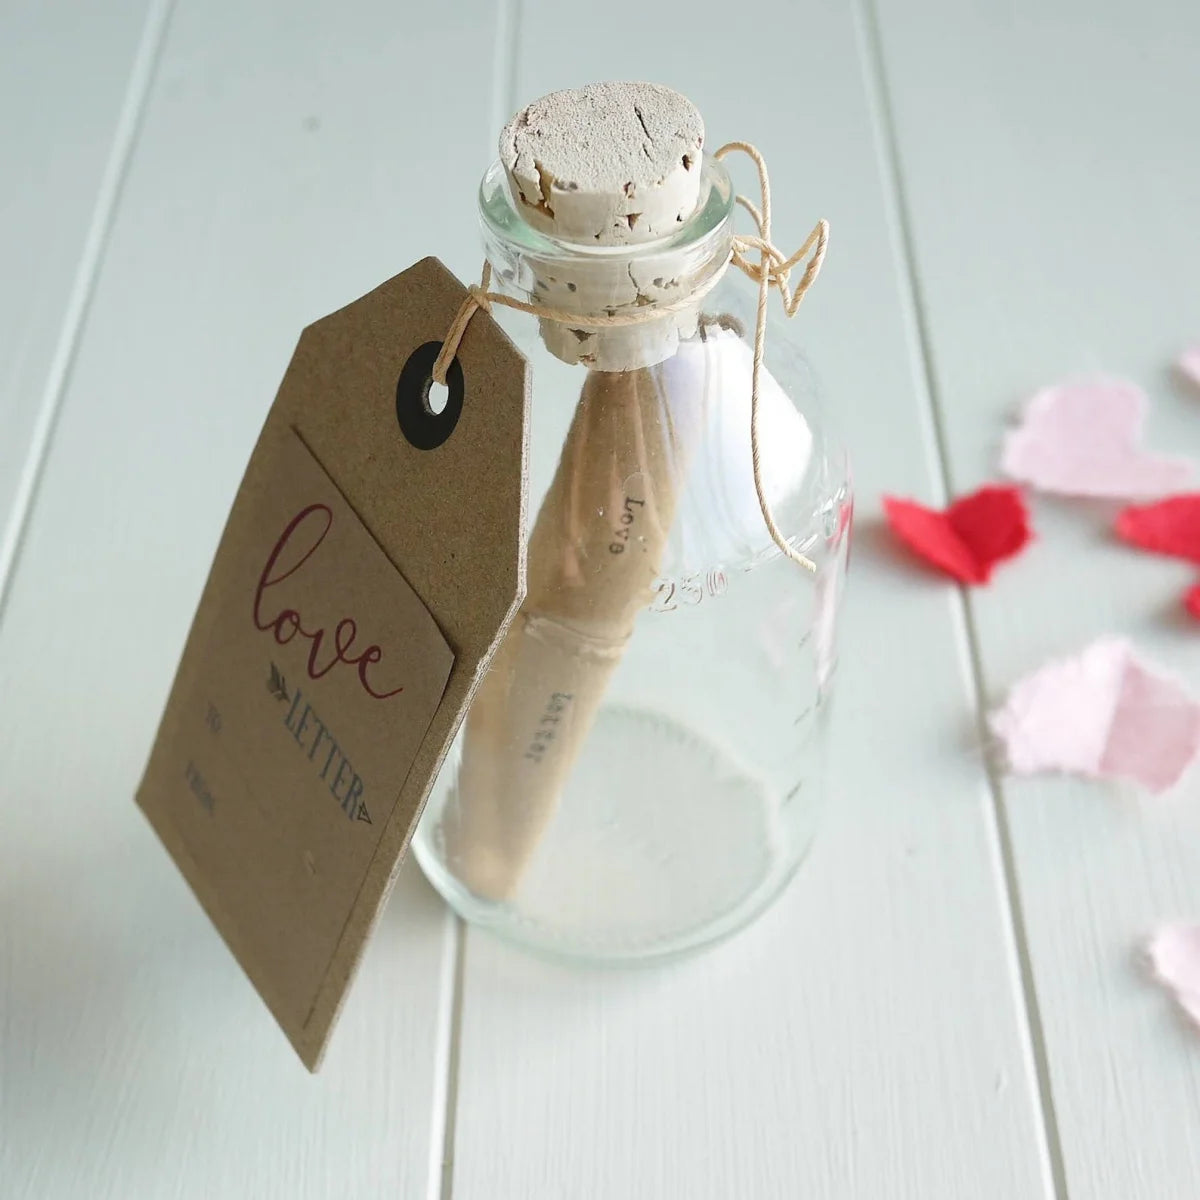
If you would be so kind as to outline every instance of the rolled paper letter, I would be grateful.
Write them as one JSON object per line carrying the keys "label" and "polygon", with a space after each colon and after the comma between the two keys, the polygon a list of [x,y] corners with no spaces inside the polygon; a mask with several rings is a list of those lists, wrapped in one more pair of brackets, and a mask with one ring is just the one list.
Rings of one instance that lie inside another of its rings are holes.
{"label": "rolled paper letter", "polygon": [[482,684],[467,718],[456,790],[444,817],[448,861],[462,882],[478,895],[499,900],[511,894],[555,809],[576,758],[659,572],[699,414],[693,355],[681,355],[667,363],[622,373],[590,372],[529,544],[528,593]]}

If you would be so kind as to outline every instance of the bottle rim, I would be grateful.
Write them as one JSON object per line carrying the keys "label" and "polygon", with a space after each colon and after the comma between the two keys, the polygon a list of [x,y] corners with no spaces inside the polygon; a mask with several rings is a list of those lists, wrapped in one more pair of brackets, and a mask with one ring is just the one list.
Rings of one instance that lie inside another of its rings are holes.
{"label": "bottle rim", "polygon": [[478,210],[489,258],[493,258],[492,248],[539,261],[581,265],[617,261],[634,263],[677,255],[687,261],[691,271],[715,258],[722,263],[729,255],[736,199],[733,183],[724,164],[707,154],[702,161],[698,202],[693,214],[668,236],[643,242],[610,246],[590,245],[556,238],[531,226],[523,217],[512,197],[503,165],[497,158],[483,175],[478,192]]}

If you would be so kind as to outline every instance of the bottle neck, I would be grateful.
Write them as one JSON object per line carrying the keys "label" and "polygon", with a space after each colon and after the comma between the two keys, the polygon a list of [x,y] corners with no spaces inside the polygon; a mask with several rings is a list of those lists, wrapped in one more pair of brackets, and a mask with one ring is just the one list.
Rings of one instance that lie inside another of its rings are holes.
{"label": "bottle neck", "polygon": [[[681,341],[695,334],[700,303],[729,263],[733,232],[734,191],[727,172],[720,162],[705,158],[697,208],[672,236],[636,245],[594,247],[556,239],[531,227],[513,204],[502,164],[494,163],[480,184],[479,207],[485,250],[498,290],[561,315],[578,315],[579,320],[542,318],[538,323],[543,342],[556,358],[603,371],[628,371],[669,359]],[[636,322],[605,326],[605,318],[637,314]]]}

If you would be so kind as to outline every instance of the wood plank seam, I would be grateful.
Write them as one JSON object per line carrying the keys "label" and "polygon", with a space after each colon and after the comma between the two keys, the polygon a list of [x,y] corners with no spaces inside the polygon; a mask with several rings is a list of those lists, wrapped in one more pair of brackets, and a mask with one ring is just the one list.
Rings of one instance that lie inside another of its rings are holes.
{"label": "wood plank seam", "polygon": [[450,958],[452,965],[452,976],[449,988],[443,990],[450,998],[450,1007],[446,1053],[445,1098],[438,1168],[430,1190],[430,1200],[452,1200],[453,1190],[458,1091],[461,1063],[461,1037],[465,971],[467,926],[456,914],[453,919],[452,952]]}
{"label": "wood plank seam", "polygon": [[136,53],[92,215],[39,408],[25,462],[18,481],[9,520],[0,533],[0,625],[3,621],[9,591],[66,390],[113,224],[170,21],[175,0],[152,0]]}
{"label": "wood plank seam", "polygon": [[[954,489],[941,401],[934,366],[934,351],[921,288],[910,212],[906,195],[876,0],[853,0],[856,22],[864,49],[863,60],[868,66],[866,86],[876,122],[882,174],[887,186],[886,202],[892,211],[901,258],[900,271],[909,292],[902,299],[913,328],[919,375],[914,383],[924,399],[942,506],[948,503]],[[1065,1164],[1051,1081],[1045,1031],[1039,1004],[1002,785],[994,759],[984,751],[993,847],[1000,869],[998,877],[1002,887],[1025,1016],[1027,1051],[1034,1070],[1044,1137],[1043,1148],[1055,1198],[1068,1200]],[[958,586],[955,609],[981,749],[991,741],[986,722],[987,690],[973,609],[965,589]]]}

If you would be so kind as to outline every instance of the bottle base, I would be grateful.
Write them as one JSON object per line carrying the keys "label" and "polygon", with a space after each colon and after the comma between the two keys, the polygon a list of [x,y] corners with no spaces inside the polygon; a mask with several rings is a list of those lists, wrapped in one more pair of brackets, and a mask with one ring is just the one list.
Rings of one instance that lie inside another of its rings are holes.
{"label": "bottle base", "polygon": [[[633,965],[660,961],[690,952],[735,932],[763,910],[787,884],[807,849],[816,820],[809,787],[792,788],[786,798],[712,742],[658,713],[614,705],[600,711],[555,815],[532,856],[515,894],[501,903],[475,895],[450,872],[440,851],[440,805],[432,804],[414,838],[414,852],[432,885],[464,920],[541,955],[597,965]],[[799,823],[795,806],[803,803],[807,820]]]}

